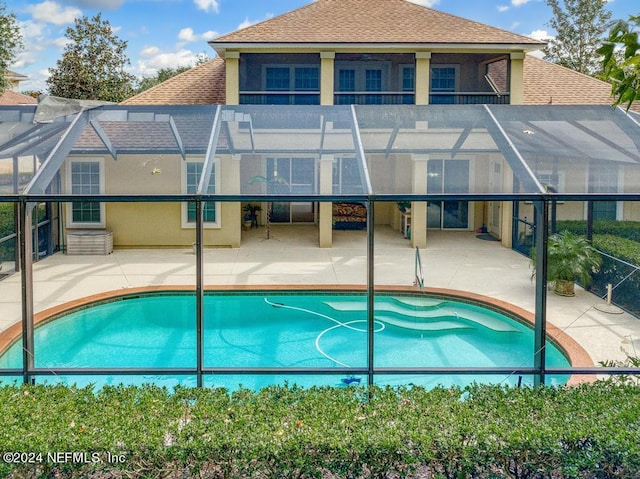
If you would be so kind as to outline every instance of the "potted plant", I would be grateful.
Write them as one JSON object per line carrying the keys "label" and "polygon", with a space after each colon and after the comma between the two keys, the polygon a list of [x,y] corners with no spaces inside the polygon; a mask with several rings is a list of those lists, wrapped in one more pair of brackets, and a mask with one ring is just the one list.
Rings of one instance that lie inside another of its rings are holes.
{"label": "potted plant", "polygon": [[398,201],[397,204],[398,207],[401,212],[405,213],[409,213],[411,210],[411,202],[409,201]]}
{"label": "potted plant", "polygon": [[[553,284],[555,294],[563,296],[575,296],[574,286],[576,278],[586,288],[591,282],[593,273],[598,271],[602,262],[602,258],[598,252],[585,237],[565,231],[561,233],[551,235],[548,240],[547,257],[547,280]],[[532,257],[535,275],[535,253]]]}
{"label": "potted plant", "polygon": [[249,203],[244,206],[243,210],[245,213],[243,217],[243,224],[246,230],[252,227],[258,227],[258,222],[257,215],[260,210],[261,212],[261,206],[256,204]]}

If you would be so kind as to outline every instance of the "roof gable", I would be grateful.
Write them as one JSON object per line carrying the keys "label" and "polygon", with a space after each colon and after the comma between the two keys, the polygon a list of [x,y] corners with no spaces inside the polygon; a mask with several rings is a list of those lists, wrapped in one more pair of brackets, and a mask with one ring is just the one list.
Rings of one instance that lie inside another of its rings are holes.
{"label": "roof gable", "polygon": [[210,42],[212,46],[241,43],[303,43],[307,44],[330,43],[421,44],[506,44],[529,45],[533,48],[543,46],[544,42],[435,10],[402,0],[319,0],[308,5],[274,18],[218,38]]}
{"label": "roof gable", "polygon": [[196,104],[224,104],[226,100],[225,95],[225,67],[224,60],[218,57],[190,69],[122,102],[129,105],[138,104],[179,105]]}

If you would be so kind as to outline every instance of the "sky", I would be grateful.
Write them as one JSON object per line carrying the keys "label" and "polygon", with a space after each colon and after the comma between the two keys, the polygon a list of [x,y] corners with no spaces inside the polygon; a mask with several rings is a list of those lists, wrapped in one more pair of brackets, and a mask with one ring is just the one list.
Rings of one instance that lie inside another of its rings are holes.
{"label": "sky", "polygon": [[[11,70],[29,76],[28,80],[20,83],[20,91],[45,91],[48,72],[62,56],[66,41],[65,32],[78,17],[92,17],[101,12],[103,20],[108,20],[118,38],[128,43],[127,53],[131,63],[129,71],[137,77],[152,76],[160,69],[194,65],[198,55],[216,56],[207,41],[222,35],[274,17],[308,4],[313,0],[0,0],[7,6],[6,11],[15,14],[22,30],[25,47],[19,54],[17,62],[11,66]],[[544,0],[412,0],[415,3],[524,35],[540,39],[554,35],[548,24],[553,14]],[[638,0],[609,0],[608,7],[614,18],[628,19],[629,15],[639,13]]]}

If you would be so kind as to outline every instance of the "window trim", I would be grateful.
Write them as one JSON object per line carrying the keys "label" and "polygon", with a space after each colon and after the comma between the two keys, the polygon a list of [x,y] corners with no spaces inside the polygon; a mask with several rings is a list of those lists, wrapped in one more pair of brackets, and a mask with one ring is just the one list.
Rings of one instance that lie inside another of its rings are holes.
{"label": "window trim", "polygon": [[[321,73],[319,65],[315,64],[262,64],[262,89],[266,92],[300,92],[310,94],[320,93]],[[277,89],[279,90],[273,90],[267,89],[267,68],[289,68],[289,87],[285,90]],[[318,90],[306,89],[295,89],[296,75],[296,68],[315,68],[318,73]]]}
{"label": "window trim", "polygon": [[[405,93],[415,93],[416,89],[415,64],[400,64],[399,66],[398,87],[398,91]],[[411,70],[413,73],[413,85],[412,89],[404,89],[404,74],[405,70]]]}
{"label": "window trim", "polygon": [[[99,194],[104,194],[105,190],[105,181],[104,158],[96,157],[89,157],[87,158],[78,157],[74,158],[68,158],[65,170],[65,189],[69,195],[72,193],[72,164],[77,163],[98,163],[99,167]],[[100,209],[100,222],[75,222],[73,219],[73,200],[66,203],[65,208],[67,223],[67,228],[80,229],[104,229],[106,226],[106,209],[104,201],[99,203]]]}
{"label": "window trim", "polygon": [[[182,194],[187,194],[187,165],[191,163],[197,163],[204,164],[204,158],[200,157],[187,157],[187,159],[181,162],[181,190]],[[203,221],[203,227],[206,229],[222,229],[221,212],[221,202],[215,200],[214,205],[216,214],[214,222]],[[196,222],[188,222],[188,202],[181,202],[181,229],[196,229]],[[221,162],[219,157],[213,158],[214,176],[214,191],[220,192],[220,166]]]}
{"label": "window trim", "polygon": [[[389,91],[391,63],[387,61],[377,61],[373,62],[359,61],[336,61],[334,65],[334,88],[336,93],[344,93],[361,94],[365,93],[376,94],[383,94]],[[349,91],[343,91],[339,90],[339,74],[340,70],[355,70],[355,89],[353,92]],[[381,71],[381,90],[370,91],[366,90],[366,70],[373,69]]]}
{"label": "window trim", "polygon": [[[430,66],[429,91],[430,94],[434,93],[458,93],[460,90],[460,64],[433,64],[433,62]],[[435,69],[447,69],[449,68],[453,68],[455,72],[454,86],[454,90],[451,91],[447,90],[434,90],[432,86],[433,78],[434,77],[433,73]]]}

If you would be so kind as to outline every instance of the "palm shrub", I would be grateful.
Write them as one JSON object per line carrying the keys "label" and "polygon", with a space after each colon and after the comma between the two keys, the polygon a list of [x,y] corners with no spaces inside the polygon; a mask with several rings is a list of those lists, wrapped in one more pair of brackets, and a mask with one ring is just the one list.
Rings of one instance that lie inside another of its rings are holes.
{"label": "palm shrub", "polygon": [[592,274],[598,271],[602,263],[602,259],[599,253],[585,237],[565,231],[550,236],[548,240],[547,253],[547,278],[554,286],[554,292],[561,295],[574,296],[574,283],[577,279],[582,286],[587,287],[591,282]]}

